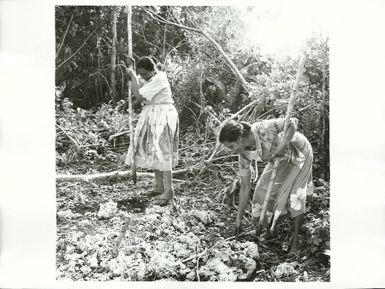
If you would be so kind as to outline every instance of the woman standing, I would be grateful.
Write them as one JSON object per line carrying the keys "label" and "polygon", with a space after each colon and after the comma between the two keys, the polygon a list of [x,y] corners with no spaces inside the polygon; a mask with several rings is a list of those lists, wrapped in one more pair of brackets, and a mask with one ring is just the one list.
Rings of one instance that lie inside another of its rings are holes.
{"label": "woman standing", "polygon": [[[243,122],[229,121],[222,126],[219,137],[219,141],[233,152],[239,154],[239,170],[241,181],[240,198],[235,228],[235,235],[241,232],[243,214],[249,198],[251,169],[251,160],[269,162],[266,166],[257,182],[252,201],[253,205],[252,212],[255,221],[259,220],[268,185],[270,181],[273,168],[273,158],[280,157],[280,163],[277,169],[276,176],[266,213],[268,221],[271,225],[274,214],[282,216],[289,212],[294,222],[293,242],[291,248],[292,253],[298,250],[302,230],[303,218],[305,210],[306,196],[313,194],[312,171],[313,152],[310,144],[306,137],[296,131],[298,120],[292,117],[289,124],[287,133],[283,136],[284,119],[275,119],[259,121],[251,125]],[[270,232],[267,228],[265,238],[270,238]]]}
{"label": "woman standing", "polygon": [[[152,58],[148,57],[141,57],[137,64],[137,72],[139,76],[131,69],[127,70],[132,82],[132,91],[137,100],[144,103],[144,106],[136,126],[135,133],[133,154],[136,166],[142,168],[153,169],[155,174],[155,186],[154,190],[147,193],[149,195],[159,195],[156,204],[161,205],[166,205],[173,198],[174,194],[172,186],[172,169],[176,166],[178,159],[179,123],[177,110],[173,104],[172,96],[170,86],[165,72],[157,70],[156,64]],[[127,153],[126,164],[130,165],[130,157]]]}

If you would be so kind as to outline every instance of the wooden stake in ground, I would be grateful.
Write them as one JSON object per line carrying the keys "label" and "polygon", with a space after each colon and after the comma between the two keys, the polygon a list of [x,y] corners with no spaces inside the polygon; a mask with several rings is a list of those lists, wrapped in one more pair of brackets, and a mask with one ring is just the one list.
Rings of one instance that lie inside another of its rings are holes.
{"label": "wooden stake in ground", "polygon": [[[297,92],[299,80],[302,74],[305,60],[306,50],[304,49],[302,53],[298,68],[294,85],[292,90],[287,109],[283,131],[284,136],[286,134],[290,119],[296,98],[297,98]],[[268,200],[269,202],[270,197],[276,177],[277,169],[280,163],[280,159],[276,157],[274,164],[271,177],[264,200],[260,217],[257,227],[258,231],[262,226],[267,208]],[[276,222],[279,216],[278,214],[274,214],[273,223],[270,230],[273,231]]]}
{"label": "wooden stake in ground", "polygon": [[[130,160],[132,175],[132,179],[135,185],[137,181],[136,170],[136,168],[134,154],[134,137],[133,116],[133,112],[131,92],[131,78],[128,82],[128,90],[129,118],[130,140],[129,150],[128,155],[131,159]],[[132,58],[132,39],[131,20],[132,10],[131,6],[127,6],[127,22],[128,44],[128,51],[129,63],[128,68],[132,68],[133,67]]]}

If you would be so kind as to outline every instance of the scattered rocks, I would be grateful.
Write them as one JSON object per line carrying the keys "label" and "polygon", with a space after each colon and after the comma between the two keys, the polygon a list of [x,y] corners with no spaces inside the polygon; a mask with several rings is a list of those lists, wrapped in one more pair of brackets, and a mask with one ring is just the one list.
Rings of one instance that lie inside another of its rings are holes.
{"label": "scattered rocks", "polygon": [[205,265],[200,268],[200,274],[204,277],[208,279],[208,281],[236,281],[238,277],[238,275],[235,268],[230,267],[224,264],[220,259],[221,258],[216,258],[212,259]]}
{"label": "scattered rocks", "polygon": [[196,246],[200,243],[200,239],[192,232],[187,233],[189,234],[179,236],[178,239],[181,242],[187,244],[190,249],[195,250]]}
{"label": "scattered rocks", "polygon": [[114,202],[110,200],[110,201],[104,204],[101,204],[99,210],[97,214],[98,218],[103,219],[101,218],[107,219],[112,217],[116,214],[118,210],[117,205],[118,204]]}
{"label": "scattered rocks", "polygon": [[196,218],[205,225],[211,224],[215,219],[215,214],[211,213],[213,212],[207,211],[195,210],[191,210],[190,213],[190,215],[195,217]]}
{"label": "scattered rocks", "polygon": [[[57,249],[59,262],[57,276],[61,280],[119,280],[146,281],[150,280],[223,281],[250,280],[254,276],[261,281],[270,281],[282,278],[287,281],[313,281],[313,274],[302,273],[302,267],[298,267],[296,263],[283,263],[278,266],[275,262],[276,252],[264,258],[267,250],[263,250],[260,257],[260,248],[256,243],[245,241],[245,239],[227,241],[223,240],[230,232],[229,224],[234,220],[227,215],[219,219],[214,210],[205,210],[204,206],[191,206],[177,211],[170,206],[148,206],[144,212],[134,214],[122,209],[118,209],[117,204],[111,200],[107,202],[99,201],[95,204],[102,203],[98,212],[85,212],[77,221],[71,220],[79,217],[70,210],[58,211],[58,219],[72,221],[60,222],[61,230],[58,240]],[[127,232],[122,236],[120,246],[116,249],[116,241],[124,225],[128,224]],[[260,264],[267,264],[271,267],[261,267],[267,270],[261,270]]]}
{"label": "scattered rocks", "polygon": [[98,266],[98,262],[99,264],[97,257],[97,256],[98,255],[96,251],[88,260],[88,263],[91,268],[97,268]]}
{"label": "scattered rocks", "polygon": [[81,229],[89,230],[93,229],[94,226],[90,220],[86,219],[87,220],[83,220],[79,222],[79,227],[83,228]]}
{"label": "scattered rocks", "polygon": [[178,264],[181,264],[181,261],[176,258],[175,257],[175,256],[171,254],[166,252],[162,252],[158,251],[157,254],[152,257],[149,262],[147,269],[149,271],[156,275],[159,278],[165,278],[172,277],[177,275],[176,269]]}
{"label": "scattered rocks", "polygon": [[135,280],[139,281],[143,280],[143,279],[146,274],[146,268],[144,260],[138,255],[126,255],[120,251],[117,257],[110,260],[107,265],[108,268],[113,275],[114,276],[118,276],[122,277],[127,280]]}
{"label": "scattered rocks", "polygon": [[256,264],[255,260],[251,259],[247,259],[247,260],[244,267],[247,271],[241,278],[242,279],[249,279],[256,268]]}
{"label": "scattered rocks", "polygon": [[75,214],[69,209],[64,211],[59,211],[57,214],[58,218],[61,219],[71,219],[76,218],[80,216],[80,214]]}
{"label": "scattered rocks", "polygon": [[285,262],[283,263],[278,265],[276,270],[275,271],[275,276],[279,278],[286,276],[288,276],[293,275],[298,273],[294,268],[296,264],[295,262],[293,263],[289,263]]}

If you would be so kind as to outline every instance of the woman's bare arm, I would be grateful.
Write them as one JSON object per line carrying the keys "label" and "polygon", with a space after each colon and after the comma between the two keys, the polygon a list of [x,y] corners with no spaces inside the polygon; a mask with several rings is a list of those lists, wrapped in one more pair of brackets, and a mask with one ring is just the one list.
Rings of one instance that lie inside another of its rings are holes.
{"label": "woman's bare arm", "polygon": [[248,174],[244,176],[241,176],[240,187],[239,203],[237,215],[236,220],[236,228],[240,228],[242,224],[242,221],[245,210],[249,197],[251,185],[250,178],[251,180],[251,176],[252,175]]}
{"label": "woman's bare arm", "polygon": [[291,118],[288,125],[286,133],[284,135],[283,139],[279,145],[278,144],[276,156],[280,156],[283,155],[288,145],[291,141],[296,131],[297,131],[298,119],[294,118]]}
{"label": "woman's bare arm", "polygon": [[133,93],[136,99],[141,102],[144,100],[143,96],[139,93],[139,89],[138,78],[135,72],[131,69],[129,69],[128,72],[128,74],[131,78],[131,82],[132,86],[131,87]]}

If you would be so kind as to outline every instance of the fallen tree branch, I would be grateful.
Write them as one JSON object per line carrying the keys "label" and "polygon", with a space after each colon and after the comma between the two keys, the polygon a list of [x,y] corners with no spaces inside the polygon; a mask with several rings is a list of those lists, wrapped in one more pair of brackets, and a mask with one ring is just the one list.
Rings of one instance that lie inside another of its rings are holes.
{"label": "fallen tree branch", "polygon": [[[132,173],[130,169],[125,171],[114,171],[105,173],[101,173],[86,175],[80,175],[76,174],[76,175],[59,174],[55,177],[57,182],[91,182],[99,180],[124,178],[129,177]],[[198,163],[189,167],[172,171],[173,175],[179,175],[191,171],[198,170],[202,163]],[[149,172],[137,172],[138,177],[154,177],[154,174]],[[212,161],[218,161],[227,158],[234,157],[231,155],[224,156],[220,156]]]}
{"label": "fallen tree branch", "polygon": [[[70,175],[60,174],[56,176],[56,181],[59,182],[91,182],[99,180],[120,178],[129,177],[131,173],[130,169],[127,171],[115,171],[106,173],[102,173],[87,175]],[[138,173],[137,172],[138,176],[145,177],[151,177],[154,175],[151,173],[141,172],[143,173]]]}
{"label": "fallen tree branch", "polygon": [[[124,171],[114,171],[106,173],[102,173],[87,175],[72,175],[60,174],[56,176],[56,181],[59,182],[91,182],[99,180],[112,179],[116,179],[130,177],[131,173],[132,174],[131,170],[128,170]],[[173,171],[173,175],[176,175],[188,172],[190,170],[195,169],[197,165],[190,167],[190,168]],[[140,177],[153,177],[154,175],[153,173],[145,172],[137,172],[137,176]]]}

